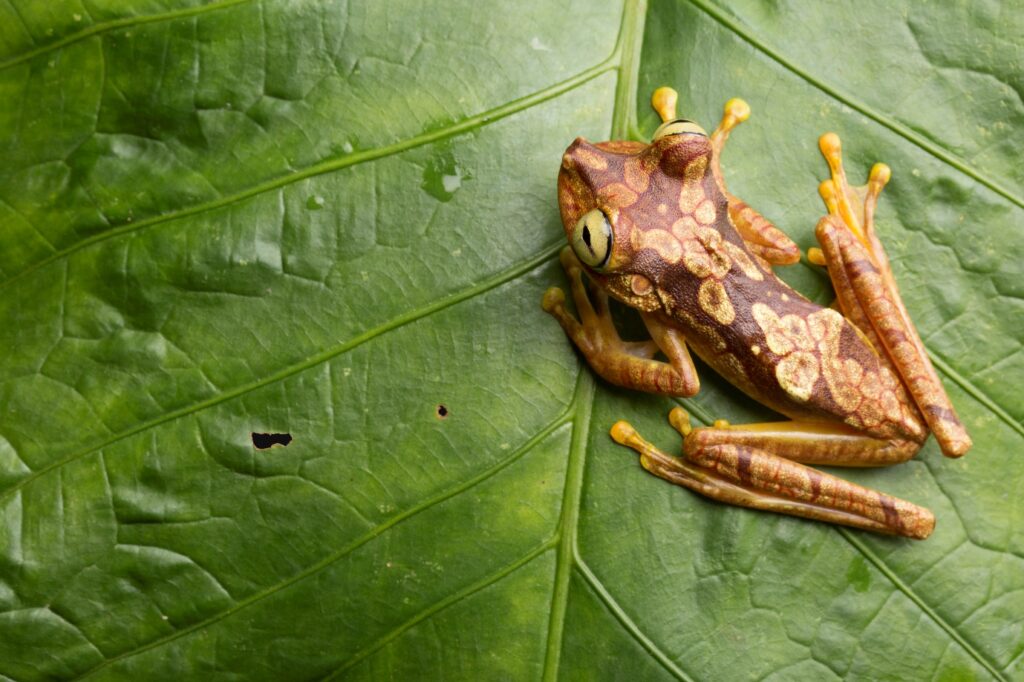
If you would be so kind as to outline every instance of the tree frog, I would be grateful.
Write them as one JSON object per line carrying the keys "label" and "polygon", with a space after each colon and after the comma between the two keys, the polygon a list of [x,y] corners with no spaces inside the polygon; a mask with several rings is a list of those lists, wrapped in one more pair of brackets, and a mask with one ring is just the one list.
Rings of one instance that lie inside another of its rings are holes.
{"label": "tree frog", "polygon": [[[826,267],[838,297],[830,308],[811,302],[775,276],[771,267],[799,261],[798,246],[758,212],[727,191],[718,161],[731,130],[749,117],[750,107],[739,98],[728,101],[718,128],[710,136],[695,122],[676,117],[676,91],[659,87],[651,101],[663,122],[649,144],[632,141],[591,142],[579,137],[564,152],[558,179],[558,200],[568,245],[561,254],[579,319],[566,310],[563,290],[553,287],[544,294],[542,309],[552,314],[595,372],[612,384],[668,396],[693,396],[700,388],[690,350],[737,387],[791,421],[734,425],[720,419],[708,427],[692,428],[686,411],[676,406],[668,419],[683,437],[683,457],[671,457],[641,437],[629,423],[620,420],[611,429],[612,439],[638,452],[643,467],[657,476],[719,501],[919,539],[931,534],[936,520],[929,510],[808,466],[813,465],[860,467],[896,464],[912,457],[932,432],[945,456],[961,457],[972,444],[930,362],[899,294],[887,256],[875,232],[874,213],[879,194],[890,177],[890,169],[880,162],[871,169],[866,186],[851,186],[843,168],[839,136],[827,132],[818,141],[832,175],[818,187],[828,212],[815,226],[819,247],[808,250],[808,261]],[[609,312],[608,295],[638,310],[652,338],[637,342],[621,340]],[[583,274],[594,284],[588,294]]]}

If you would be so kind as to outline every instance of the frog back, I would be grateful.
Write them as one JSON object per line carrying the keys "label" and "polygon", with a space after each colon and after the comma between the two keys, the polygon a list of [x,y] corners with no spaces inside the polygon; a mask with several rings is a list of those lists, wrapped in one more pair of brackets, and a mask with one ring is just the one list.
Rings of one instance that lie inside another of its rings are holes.
{"label": "frog back", "polygon": [[[730,263],[719,262],[717,278],[712,271],[703,277],[668,277],[663,283],[670,313],[696,354],[726,379],[758,401],[791,418],[815,421],[841,421],[854,428],[882,437],[921,439],[925,436],[919,412],[897,375],[888,367],[865,334],[839,312],[808,300],[775,276],[767,265],[758,261],[740,244],[736,250],[725,247],[708,250],[730,253]],[[730,245],[728,231],[716,231]],[[741,248],[747,260],[735,257]]]}

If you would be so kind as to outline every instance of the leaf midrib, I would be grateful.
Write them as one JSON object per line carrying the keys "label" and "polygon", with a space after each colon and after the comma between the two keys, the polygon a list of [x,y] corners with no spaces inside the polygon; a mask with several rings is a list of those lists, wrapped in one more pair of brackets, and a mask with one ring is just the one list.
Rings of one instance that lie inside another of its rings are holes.
{"label": "leaf midrib", "polygon": [[584,368],[579,374],[573,401],[573,428],[557,538],[557,558],[550,613],[543,679],[547,682],[556,681],[561,656],[571,574],[574,566],[573,549],[576,543],[583,478],[595,389],[595,382],[588,369]]}
{"label": "leaf midrib", "polygon": [[[561,555],[563,546],[569,547],[569,561],[570,569],[574,563],[577,569],[582,573],[587,580],[594,587],[594,583],[590,580],[597,581],[597,579],[585,564],[584,564],[576,551],[575,543],[576,535],[576,523],[578,520],[578,515],[579,495],[581,494],[581,490],[579,486],[575,486],[570,489],[569,482],[570,478],[572,478],[572,472],[574,469],[574,461],[575,463],[575,467],[579,467],[580,476],[582,473],[587,442],[587,436],[589,432],[589,428],[582,428],[584,422],[589,425],[589,418],[593,400],[593,389],[592,391],[593,380],[589,379],[591,386],[590,396],[588,400],[580,401],[578,396],[574,400],[574,413],[577,415],[571,420],[574,424],[574,429],[580,428],[583,435],[582,436],[582,445],[580,450],[583,454],[576,458],[575,459],[571,456],[569,469],[567,475],[567,488],[571,493],[573,489],[575,491],[574,495],[566,496],[567,503],[569,497],[572,497],[573,504],[566,507],[567,509],[571,508],[577,510],[570,515],[563,517],[567,519],[571,519],[571,521],[567,521],[563,531],[571,531],[571,533],[567,532],[563,532],[554,538],[547,541],[533,550],[526,556],[517,560],[504,569],[498,571],[500,574],[497,579],[526,563],[531,560],[550,547],[547,546],[557,542],[560,558],[559,562],[561,565]],[[338,168],[343,168],[348,165],[365,161],[371,160],[385,156],[391,153],[396,153],[407,149],[434,141],[450,135],[458,134],[467,130],[472,129],[472,126],[467,125],[461,128],[459,126],[466,123],[473,119],[467,119],[460,124],[444,129],[441,131],[436,131],[433,133],[426,133],[422,136],[418,136],[392,146],[366,152],[367,155],[383,150],[392,150],[385,153],[380,154],[371,158],[360,159],[344,165],[339,165]],[[358,343],[362,343],[385,331],[402,326],[411,322],[415,319],[428,315],[436,311],[472,297],[480,293],[487,288],[481,291],[470,293],[471,289],[468,289],[463,292],[453,295],[459,297],[458,300],[452,300],[452,297],[443,300],[450,301],[447,305],[439,306],[435,309],[431,309],[433,306],[427,306],[421,309],[425,311],[423,314],[416,317],[412,317],[404,320],[405,316],[401,316],[381,327],[376,328],[351,341],[354,342],[366,334],[370,334],[376,330],[382,330],[366,338],[359,341]],[[571,86],[565,87],[565,89],[557,93],[552,94],[551,97],[557,96],[563,92],[583,83],[592,78],[612,68],[616,68],[620,69],[620,80],[622,80],[621,75],[622,64],[621,63],[617,66],[611,62],[615,56],[615,52],[609,58],[594,67],[585,71],[570,79],[548,89],[556,88],[563,84],[567,83],[573,79],[582,77],[585,74],[590,73],[590,76],[578,82]],[[973,392],[969,391],[976,399],[1006,421],[1020,433],[1024,434],[1024,430],[1022,430],[1021,426],[1011,419],[1008,420],[1009,415],[1000,413],[1001,408],[985,396],[977,389]],[[482,587],[478,587],[470,586],[446,599],[436,603],[432,608],[425,611],[423,617],[418,617],[414,622],[410,622],[409,627],[429,616],[432,615],[446,606],[449,605],[448,602],[456,598],[460,594],[469,590],[473,592],[478,591],[478,589],[482,589]],[[982,658],[978,658],[982,655],[978,652],[974,652],[973,648],[960,637],[954,636],[958,643],[963,647],[980,663],[990,672],[997,677],[1002,677],[999,672],[992,667],[987,661]],[[196,207],[191,207],[185,211],[178,212],[174,214],[165,214],[165,216],[157,216],[150,224],[172,220],[178,217],[180,217],[211,208],[217,208],[209,206],[206,208],[200,208],[208,205],[200,205]],[[570,421],[566,415],[563,415],[539,433],[529,442],[535,444],[536,441],[547,435],[556,428],[567,421]],[[298,174],[292,174],[282,180],[289,180],[293,178],[296,180],[302,179],[309,176],[336,170],[337,168],[328,168],[315,172],[312,170],[332,162],[325,162],[312,167],[302,172],[308,172],[308,175],[300,177],[294,177]],[[981,178],[977,177],[970,172],[970,169],[961,168],[954,163],[952,163],[940,156],[936,156],[941,160],[945,161],[954,167],[970,176],[982,184],[987,186],[998,193],[1003,194],[997,189],[989,185]],[[544,260],[550,258],[557,249],[557,247],[550,247],[544,250],[541,254],[528,261],[528,263],[534,263],[534,261],[542,262]],[[860,110],[857,105],[846,100],[833,92],[827,87],[813,81],[809,81],[819,87],[824,91],[843,102],[848,104],[853,108]],[[497,120],[488,118],[488,116],[494,114],[492,113],[510,106],[516,102],[514,102],[499,108],[473,118],[477,119],[480,123],[480,125],[484,125],[492,120]],[[892,576],[890,576],[891,570],[879,560],[872,560],[873,565],[874,563],[892,582]],[[511,114],[519,110],[524,109],[543,100],[541,99],[523,105],[513,110],[508,111],[501,116],[503,117]],[[644,635],[638,630],[634,632],[623,624],[637,640],[643,644],[643,639],[646,639]],[[667,660],[670,664],[672,660],[666,658],[665,662],[659,656],[647,646],[643,647],[648,650],[664,667]],[[900,131],[890,127],[883,121],[879,120],[868,112],[862,111],[864,113],[875,120],[882,125],[891,129],[898,134],[902,134]],[[621,101],[619,97],[619,91],[617,88],[616,105],[616,121],[621,115],[619,114],[620,108]],[[130,231],[141,228],[146,226],[146,221],[141,221],[135,225],[125,226],[132,229],[126,231]],[[243,2],[247,2],[250,0],[232,0],[229,2],[220,3],[221,5],[228,6],[238,4],[242,4]],[[209,406],[204,404],[198,404],[191,406],[193,409],[189,410],[190,412],[197,411]],[[165,418],[161,419],[159,423],[177,418],[184,415],[173,415],[171,416],[165,415]],[[685,680],[685,674],[677,669],[667,668],[679,677],[683,677]],[[700,0],[690,0],[696,5],[706,10],[706,5]],[[1003,195],[1005,198],[1018,204],[1024,206],[1024,204],[1020,204],[1018,200],[1011,196]],[[508,281],[522,275],[520,273],[500,282],[494,284],[493,286],[497,286],[505,281]],[[115,659],[111,659],[111,661],[132,655],[139,652],[139,650],[133,652],[129,652]],[[425,139],[415,144],[412,143],[413,140],[419,140],[428,135],[437,135],[429,139]],[[89,244],[81,243],[74,246],[72,250],[78,250],[78,248],[82,248]],[[174,634],[174,638],[181,636],[192,630],[185,631],[180,631]],[[160,641],[150,643],[146,648],[147,649],[159,645],[162,641]],[[948,376],[950,373],[947,369],[951,370],[955,373],[956,372],[947,366],[945,367],[940,367]],[[133,430],[133,432],[124,434],[118,438],[118,440],[123,437],[127,437],[138,432]],[[780,59],[775,60],[787,68],[790,68],[788,64]],[[115,231],[109,231],[104,238],[108,238],[115,235]],[[857,542],[848,539],[853,546],[861,550]],[[903,135],[909,141],[920,146],[915,140],[910,137]],[[482,585],[485,586],[494,582],[494,580],[485,580]],[[218,620],[231,614],[228,612],[215,619]],[[471,479],[471,481],[472,482],[467,482],[466,487],[475,484],[472,481],[476,481],[476,479]],[[794,69],[790,69],[802,77],[804,77],[802,73]],[[152,424],[141,428],[138,430],[143,430],[157,424]],[[560,629],[564,624],[564,620],[560,620],[558,624]],[[236,396],[230,395],[223,398],[224,401]],[[898,583],[894,582],[897,588],[906,593],[906,591],[901,589]],[[108,444],[105,444],[93,449],[93,451],[106,446]],[[631,89],[635,97],[636,88],[635,85]],[[557,657],[553,669],[557,672]],[[246,198],[251,195],[247,195],[245,196],[239,196],[238,200]],[[22,272],[15,276],[15,279],[26,273]],[[559,631],[559,649],[561,644],[561,634]],[[4,68],[7,63],[0,63],[0,68]],[[517,456],[515,454],[504,462],[510,462],[508,461]],[[399,149],[398,146],[406,143],[409,146],[405,146]],[[861,553],[871,560],[870,556],[862,551]],[[518,270],[523,268],[526,266],[519,266],[513,270]],[[748,40],[756,47],[760,47],[758,44]],[[410,516],[422,510],[423,509],[418,509],[418,511],[410,513]],[[958,383],[962,383],[955,377],[951,377]],[[932,153],[932,151],[922,146],[921,148]],[[202,627],[203,623],[199,623],[195,628]],[[298,372],[307,367],[303,367],[294,371]],[[408,517],[404,517],[394,522],[396,523]],[[0,287],[4,286],[7,282],[0,283]],[[408,628],[406,627],[400,630],[398,634]],[[272,378],[269,380],[279,380],[284,376],[276,379]],[[318,565],[307,570],[312,570],[317,568]],[[393,324],[395,324],[387,329],[383,328]],[[951,628],[947,624],[943,629]],[[273,187],[268,188],[260,191],[267,191],[267,189],[273,189]],[[923,608],[926,613],[928,613],[929,609]],[[337,163],[342,160],[336,160],[332,163]],[[289,183],[286,182],[282,182],[281,186]],[[233,202],[229,200],[225,202],[225,204]],[[605,595],[601,597],[603,601],[605,596],[611,596],[609,595]],[[379,647],[371,647],[371,651]],[[528,271],[529,268],[525,268],[523,272]],[[987,402],[981,399],[982,397],[986,398]],[[567,540],[571,537],[572,542],[571,543]],[[605,601],[606,605],[611,606],[607,601]],[[627,2],[627,9],[631,4]],[[643,2],[637,3],[637,4],[642,6]],[[958,635],[954,629],[952,633]],[[105,667],[108,663],[104,662],[103,666]],[[708,13],[715,16],[710,10]],[[519,453],[520,457],[525,450]],[[969,386],[973,387],[973,385],[967,382]],[[958,375],[957,376],[965,381],[967,381]],[[647,640],[648,644],[653,644],[648,640]],[[255,194],[260,192],[257,191],[252,193]],[[588,379],[581,379],[581,381],[585,381]],[[769,53],[769,56],[776,57]],[[575,452],[576,448],[574,446],[573,451]],[[746,38],[741,33],[741,37]],[[521,102],[523,100],[517,100],[517,102]],[[620,137],[625,137],[625,135],[620,135]],[[201,210],[191,210],[197,208]],[[504,272],[499,278],[504,276]],[[507,465],[502,464],[502,468]],[[301,579],[304,575],[296,579]],[[335,354],[345,351],[342,350]],[[91,674],[91,671],[85,675]],[[724,24],[730,28],[728,24]],[[538,91],[542,93],[546,91]],[[628,112],[624,115],[628,116]],[[618,123],[616,123],[616,127],[618,127]],[[486,287],[490,289],[494,287]],[[351,348],[347,348],[344,350],[348,350]],[[599,580],[596,584],[600,584]],[[918,603],[916,599],[914,603]],[[318,354],[318,357],[323,354]],[[574,436],[574,443],[575,441],[575,434]],[[344,157],[347,159],[350,157]],[[275,377],[278,375],[272,375]],[[217,402],[221,402],[219,399]],[[39,473],[42,473],[42,469]],[[846,537],[845,533],[843,537]],[[920,606],[924,603],[918,605]],[[579,483],[581,483],[580,479]],[[922,606],[926,606],[926,604]]]}
{"label": "leaf midrib", "polygon": [[[590,421],[595,393],[595,382],[587,367],[579,376],[574,398],[573,436],[571,443],[559,526],[556,570],[553,589],[543,675],[544,682],[552,682],[557,679],[563,644],[565,621],[572,574],[575,564],[579,515],[583,485],[583,476],[589,442]],[[625,0],[620,28],[611,59],[617,59],[616,68],[618,72],[612,116],[610,139],[626,139],[636,108],[635,103],[644,25],[646,17],[646,0]]]}

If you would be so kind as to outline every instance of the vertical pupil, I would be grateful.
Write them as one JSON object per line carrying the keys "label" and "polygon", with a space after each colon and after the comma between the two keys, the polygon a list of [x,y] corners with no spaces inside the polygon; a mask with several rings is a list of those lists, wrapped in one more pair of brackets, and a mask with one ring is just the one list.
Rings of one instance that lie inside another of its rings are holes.
{"label": "vertical pupil", "polygon": [[585,225],[582,235],[584,242],[591,251],[594,251],[591,243],[591,234],[588,226]]}

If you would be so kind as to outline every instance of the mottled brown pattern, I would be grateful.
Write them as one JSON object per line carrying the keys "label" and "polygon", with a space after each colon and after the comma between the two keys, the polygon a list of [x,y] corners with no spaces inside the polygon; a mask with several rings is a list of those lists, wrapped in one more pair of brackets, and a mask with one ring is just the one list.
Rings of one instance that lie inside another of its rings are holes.
{"label": "mottled brown pattern", "polygon": [[[598,285],[600,306],[591,307],[579,273],[585,268],[569,250],[562,254],[582,324],[564,309],[560,290],[549,290],[544,302],[597,372],[613,383],[657,393],[691,396],[699,387],[687,346],[738,388],[795,421],[777,425],[716,426],[691,430],[687,418],[673,417],[684,436],[684,460],[667,459],[623,422],[617,423],[612,436],[640,452],[646,469],[715,499],[879,531],[925,538],[935,521],[927,510],[814,470],[798,462],[862,466],[892,464],[912,457],[931,429],[948,454],[962,454],[970,443],[929,363],[899,295],[871,220],[877,195],[888,178],[888,167],[875,166],[867,191],[848,187],[840,159],[838,137],[827,133],[820,142],[833,176],[819,188],[830,212],[816,230],[844,315],[810,302],[775,276],[770,265],[798,261],[799,249],[769,221],[727,191],[717,161],[730,130],[749,115],[749,106],[731,99],[718,129],[709,138],[689,123],[666,123],[661,130],[683,130],[683,134],[664,134],[648,145],[616,141],[593,144],[579,137],[565,152],[558,182],[559,204],[567,236],[585,234],[580,217],[599,208],[610,226],[611,254],[587,275]],[[603,302],[604,292],[642,311],[654,339],[643,344],[620,341]],[[675,93],[663,87],[654,98],[663,116],[674,116]],[[609,228],[597,220],[600,239],[609,239]],[[670,359],[667,363],[652,359],[659,348]]]}

